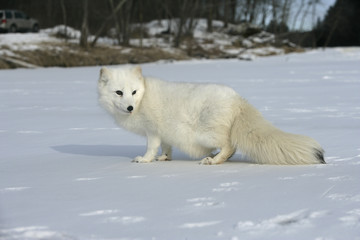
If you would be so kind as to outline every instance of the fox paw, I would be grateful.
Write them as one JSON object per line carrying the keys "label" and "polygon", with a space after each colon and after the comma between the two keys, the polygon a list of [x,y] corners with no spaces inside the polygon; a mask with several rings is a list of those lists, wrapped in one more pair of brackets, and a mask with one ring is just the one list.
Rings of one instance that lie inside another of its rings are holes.
{"label": "fox paw", "polygon": [[214,161],[215,160],[211,157],[207,157],[203,159],[202,159],[199,164],[202,165],[210,165],[215,164]]}
{"label": "fox paw", "polygon": [[171,157],[167,157],[169,156],[166,154],[162,154],[164,155],[158,156],[157,155],[156,160],[159,161],[171,161]]}
{"label": "fox paw", "polygon": [[138,156],[132,160],[132,162],[141,163],[147,163],[152,162],[151,158],[149,161],[149,159],[145,159],[145,158],[141,156]]}

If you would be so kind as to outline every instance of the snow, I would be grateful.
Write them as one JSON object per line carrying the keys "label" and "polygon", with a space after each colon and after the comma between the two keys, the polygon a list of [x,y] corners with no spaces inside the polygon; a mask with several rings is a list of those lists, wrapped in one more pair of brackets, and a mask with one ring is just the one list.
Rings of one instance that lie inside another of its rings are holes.
{"label": "snow", "polygon": [[266,118],[283,130],[311,136],[321,143],[326,151],[326,165],[297,166],[274,166],[253,164],[242,158],[241,153],[237,153],[231,160],[221,165],[204,166],[175,150],[173,161],[144,164],[131,163],[132,158],[145,152],[145,139],[124,131],[115,125],[113,121],[98,105],[96,87],[100,67],[0,70],[0,213],[0,240],[32,239],[81,240],[146,239],[317,239],[360,239],[360,68],[360,48],[337,48],[310,51],[302,54],[294,54],[255,59],[251,62],[235,60],[197,60],[168,63],[142,64],[144,74],[174,81],[209,82],[222,83],[232,87],[260,110]]}
{"label": "snow", "polygon": [[80,39],[81,35],[81,33],[80,31],[68,26],[63,25],[59,25],[52,28],[45,29],[40,32],[42,32],[47,34],[50,36],[54,36],[58,34],[65,36],[70,39]]}
{"label": "snow", "polygon": [[60,40],[58,40],[50,35],[45,31],[42,31],[38,33],[25,33],[27,34],[20,33],[16,33],[2,34],[0,37],[0,47],[4,49],[0,49],[0,54],[4,54],[7,48],[13,51],[23,51],[27,50],[32,51],[39,49],[40,47],[39,45],[45,42],[60,42]]}

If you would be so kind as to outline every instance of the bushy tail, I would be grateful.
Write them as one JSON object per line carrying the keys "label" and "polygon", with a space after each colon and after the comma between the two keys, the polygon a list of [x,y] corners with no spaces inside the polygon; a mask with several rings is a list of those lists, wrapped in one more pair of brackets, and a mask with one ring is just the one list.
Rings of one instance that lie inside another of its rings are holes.
{"label": "bushy tail", "polygon": [[245,102],[241,108],[237,118],[233,124],[231,135],[231,139],[233,146],[241,151],[245,155],[258,163],[265,164],[314,164],[325,163],[323,155],[324,155],[324,151],[320,145],[312,138],[305,136],[287,133],[273,126],[270,122],[266,121],[258,111],[249,104]]}

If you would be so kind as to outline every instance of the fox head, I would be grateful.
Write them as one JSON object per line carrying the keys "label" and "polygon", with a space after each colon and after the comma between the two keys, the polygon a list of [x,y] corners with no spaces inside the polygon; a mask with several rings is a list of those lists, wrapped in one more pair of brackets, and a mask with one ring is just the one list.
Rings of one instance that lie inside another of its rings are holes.
{"label": "fox head", "polygon": [[141,100],[145,90],[144,81],[144,76],[143,78],[141,67],[137,66],[138,67],[128,68],[111,69],[103,67],[100,71],[100,75],[98,83],[99,100],[100,102],[106,110],[115,115],[121,115],[128,116],[136,112],[140,106]]}

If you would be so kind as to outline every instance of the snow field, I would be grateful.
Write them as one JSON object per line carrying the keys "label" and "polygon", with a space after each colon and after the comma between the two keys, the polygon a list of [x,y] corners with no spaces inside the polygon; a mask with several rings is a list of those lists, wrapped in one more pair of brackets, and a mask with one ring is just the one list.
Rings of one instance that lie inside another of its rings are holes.
{"label": "snow field", "polygon": [[311,136],[321,143],[326,152],[327,165],[295,166],[272,166],[252,164],[238,153],[229,161],[224,164],[215,166],[203,166],[176,150],[172,161],[143,164],[130,163],[132,158],[145,152],[146,140],[127,132],[116,126],[111,118],[98,106],[96,86],[100,67],[1,70],[0,75],[0,240],[31,239],[92,239],[96,240],[125,239],[259,239],[360,239],[360,68],[360,48],[338,48],[311,51],[306,53],[256,59],[253,63],[235,60],[191,61],[170,63],[157,63],[142,65],[144,74],[172,81],[209,82],[222,83],[232,87],[262,112],[264,116],[278,127],[287,131]]}

